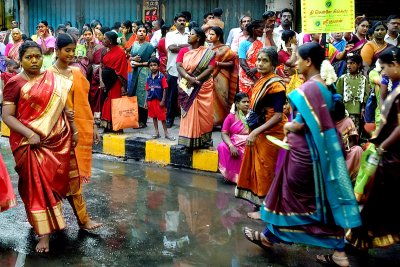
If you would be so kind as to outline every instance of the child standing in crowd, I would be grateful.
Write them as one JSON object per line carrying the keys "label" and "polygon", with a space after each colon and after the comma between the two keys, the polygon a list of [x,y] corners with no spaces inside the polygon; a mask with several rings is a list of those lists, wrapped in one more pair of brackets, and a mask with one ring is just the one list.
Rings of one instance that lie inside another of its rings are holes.
{"label": "child standing in crowd", "polygon": [[366,78],[362,73],[362,59],[360,55],[356,53],[349,53],[347,57],[347,68],[348,72],[340,77],[337,82],[337,92],[343,96],[343,101],[345,105],[345,109],[349,112],[349,117],[353,120],[359,134],[361,131],[362,118],[364,111],[364,107],[369,94],[368,82]]}
{"label": "child standing in crowd", "polygon": [[[0,105],[3,101],[3,89],[5,85],[8,81],[9,79],[18,74],[19,70],[19,64],[15,61],[10,59],[6,61],[6,71],[2,73],[1,72],[0,89]],[[1,113],[1,108],[0,110],[0,115]]]}
{"label": "child standing in crowd", "polygon": [[148,108],[148,113],[149,117],[153,118],[153,121],[156,133],[153,137],[154,140],[160,138],[158,126],[159,119],[162,123],[165,137],[171,141],[175,141],[177,139],[175,137],[169,136],[166,123],[166,106],[165,108],[166,100],[166,90],[168,87],[167,81],[165,77],[159,70],[160,65],[160,61],[155,57],[151,57],[148,62],[151,73],[147,79],[146,86],[146,95],[147,103],[145,104],[145,108]]}

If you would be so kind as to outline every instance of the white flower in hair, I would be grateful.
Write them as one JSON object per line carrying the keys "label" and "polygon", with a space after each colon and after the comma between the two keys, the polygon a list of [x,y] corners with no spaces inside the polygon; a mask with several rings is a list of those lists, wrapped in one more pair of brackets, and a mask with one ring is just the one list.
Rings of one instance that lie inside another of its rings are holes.
{"label": "white flower in hair", "polygon": [[325,82],[328,85],[332,85],[337,79],[338,78],[333,66],[332,66],[328,60],[324,60],[321,65],[321,69],[320,72],[321,77]]}
{"label": "white flower in hair", "polygon": [[380,60],[376,61],[374,70],[380,73],[382,70],[381,66],[379,62],[379,61]]}
{"label": "white flower in hair", "polygon": [[231,107],[230,112],[231,114],[235,114],[236,110],[236,107],[234,102]]}

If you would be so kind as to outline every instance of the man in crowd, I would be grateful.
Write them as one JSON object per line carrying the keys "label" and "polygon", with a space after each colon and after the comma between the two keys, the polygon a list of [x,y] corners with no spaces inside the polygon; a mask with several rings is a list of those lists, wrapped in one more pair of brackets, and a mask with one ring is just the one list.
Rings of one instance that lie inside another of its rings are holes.
{"label": "man in crowd", "polygon": [[241,41],[245,40],[249,37],[248,36],[245,31],[246,31],[246,27],[250,24],[252,20],[250,16],[243,16],[240,21],[240,27],[241,31],[233,37],[232,43],[231,46],[231,50],[235,52],[236,54],[238,51],[239,45]]}
{"label": "man in crowd", "polygon": [[[286,30],[292,30],[294,14],[292,9],[286,8],[284,8],[281,12],[281,25],[274,29],[274,41],[277,47],[279,47],[281,40],[282,33]],[[296,32],[296,37],[298,37],[297,34]]]}
{"label": "man in crowd", "polygon": [[177,108],[178,110],[178,90],[177,86],[178,74],[176,63],[176,59],[179,52],[182,48],[189,46],[188,39],[189,33],[185,31],[186,23],[187,20],[184,14],[180,13],[175,15],[174,22],[176,30],[167,33],[165,41],[165,45],[167,49],[168,55],[167,65],[168,81],[167,109],[167,127],[170,128],[173,126],[175,117],[178,115]]}
{"label": "man in crowd", "polygon": [[385,41],[386,42],[393,45],[394,46],[399,46],[400,44],[400,14],[396,14],[394,15],[390,15],[387,20],[387,24],[388,30],[386,35],[384,39]]}

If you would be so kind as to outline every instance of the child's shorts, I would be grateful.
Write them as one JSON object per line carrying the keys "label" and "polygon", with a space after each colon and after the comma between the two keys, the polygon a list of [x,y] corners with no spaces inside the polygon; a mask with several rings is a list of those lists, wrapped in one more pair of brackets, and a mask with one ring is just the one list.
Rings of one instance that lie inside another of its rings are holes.
{"label": "child's shorts", "polygon": [[153,99],[148,101],[148,116],[151,118],[157,118],[157,120],[161,121],[165,121],[166,119],[166,114],[167,110],[165,106],[163,107],[160,106],[160,101],[157,99]]}

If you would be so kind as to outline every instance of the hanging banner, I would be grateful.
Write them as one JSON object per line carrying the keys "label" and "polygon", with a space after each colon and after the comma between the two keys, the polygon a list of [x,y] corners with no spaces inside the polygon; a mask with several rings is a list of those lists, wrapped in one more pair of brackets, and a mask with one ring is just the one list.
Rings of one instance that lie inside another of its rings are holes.
{"label": "hanging banner", "polygon": [[355,5],[354,0],[301,0],[302,31],[305,33],[322,33],[345,32],[353,32],[355,25]]}

